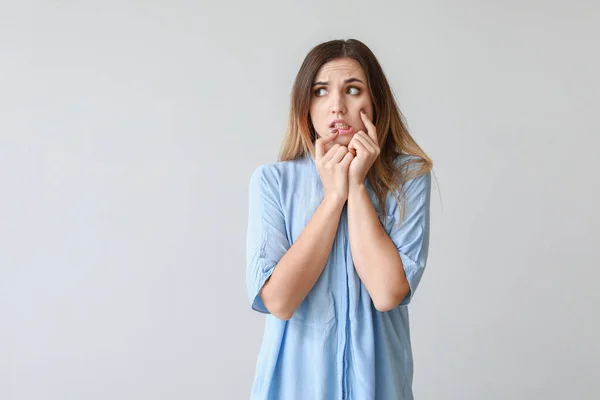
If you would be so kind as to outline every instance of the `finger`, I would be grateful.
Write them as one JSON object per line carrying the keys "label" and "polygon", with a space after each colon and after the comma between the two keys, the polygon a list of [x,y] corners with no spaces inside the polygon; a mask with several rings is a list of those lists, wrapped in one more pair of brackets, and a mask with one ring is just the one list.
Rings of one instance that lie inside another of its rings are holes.
{"label": "finger", "polygon": [[364,110],[361,110],[360,114],[363,121],[367,129],[368,135],[375,143],[378,143],[376,128],[375,126],[367,115]]}
{"label": "finger", "polygon": [[338,130],[334,130],[330,135],[317,139],[315,147],[316,154],[316,158],[318,159],[322,158],[325,152],[325,145],[329,143],[334,140],[338,135]]}
{"label": "finger", "polygon": [[372,153],[377,155],[378,156],[381,152],[381,150],[378,143],[373,141],[372,138],[362,131],[359,132],[360,135],[364,140],[365,145],[367,145],[369,150],[373,152]]}
{"label": "finger", "polygon": [[339,163],[348,152],[348,149],[344,146],[340,146],[335,152],[330,161],[335,163]]}
{"label": "finger", "polygon": [[365,133],[362,131],[360,131],[356,134],[355,134],[353,138],[363,144],[363,145],[368,152],[375,152],[375,148],[372,142],[370,137]]}
{"label": "finger", "polygon": [[345,167],[345,169],[348,169],[351,162],[354,158],[354,155],[350,152],[348,152],[343,158],[341,162],[339,163]]}
{"label": "finger", "polygon": [[322,158],[323,162],[329,162],[336,153],[342,146],[339,144],[334,144],[325,154]]}
{"label": "finger", "polygon": [[352,156],[356,156],[356,152],[355,141],[356,140],[352,139],[349,144],[348,146],[348,150],[354,155]]}
{"label": "finger", "polygon": [[353,136],[359,136],[363,138],[366,142],[367,143],[374,147],[375,147],[375,144],[372,139],[367,132],[366,132],[362,130],[360,131],[359,131]]}
{"label": "finger", "polygon": [[354,149],[355,151],[355,156],[358,156],[359,152],[361,154],[367,151],[367,150],[364,145],[358,138],[355,134],[351,142],[348,147],[350,148],[350,147]]}

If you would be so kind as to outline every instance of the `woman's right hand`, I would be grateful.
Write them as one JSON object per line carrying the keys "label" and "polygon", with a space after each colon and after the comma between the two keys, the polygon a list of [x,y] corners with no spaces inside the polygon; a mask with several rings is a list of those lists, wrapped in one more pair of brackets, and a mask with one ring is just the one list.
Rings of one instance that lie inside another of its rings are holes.
{"label": "woman's right hand", "polygon": [[338,132],[336,131],[328,136],[317,139],[315,144],[316,158],[315,162],[324,188],[324,198],[330,198],[337,202],[345,203],[348,197],[348,172],[350,164],[354,157],[347,147],[337,144],[332,145],[329,150],[325,152],[326,145],[332,142],[338,136]]}

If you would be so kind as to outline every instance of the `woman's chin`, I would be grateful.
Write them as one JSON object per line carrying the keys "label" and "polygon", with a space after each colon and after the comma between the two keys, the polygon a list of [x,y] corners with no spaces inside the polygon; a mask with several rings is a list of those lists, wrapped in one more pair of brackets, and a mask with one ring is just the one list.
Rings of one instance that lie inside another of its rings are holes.
{"label": "woman's chin", "polygon": [[339,144],[342,145],[348,145],[350,142],[353,136],[353,134],[349,135],[342,135],[338,136],[334,142]]}

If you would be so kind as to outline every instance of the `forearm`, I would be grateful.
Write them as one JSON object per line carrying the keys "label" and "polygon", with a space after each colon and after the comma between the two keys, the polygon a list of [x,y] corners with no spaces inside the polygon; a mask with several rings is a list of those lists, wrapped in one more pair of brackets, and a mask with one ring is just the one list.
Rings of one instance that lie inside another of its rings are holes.
{"label": "forearm", "polygon": [[352,186],[349,192],[348,205],[348,226],[351,252],[356,271],[371,297],[376,308],[380,311],[387,311],[397,306],[409,291],[409,287],[398,250],[381,225],[364,185]]}
{"label": "forearm", "polygon": [[325,198],[315,212],[312,217],[295,242],[288,250],[275,267],[271,276],[264,285],[260,295],[263,302],[272,314],[281,319],[289,319],[313,287],[323,270],[330,253],[337,230],[344,202],[329,198]]}

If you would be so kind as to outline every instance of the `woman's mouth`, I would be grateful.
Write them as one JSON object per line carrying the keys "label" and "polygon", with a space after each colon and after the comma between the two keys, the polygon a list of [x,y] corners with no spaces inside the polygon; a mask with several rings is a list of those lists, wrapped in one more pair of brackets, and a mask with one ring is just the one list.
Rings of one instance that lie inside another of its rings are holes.
{"label": "woman's mouth", "polygon": [[332,125],[330,129],[333,131],[333,130],[337,130],[339,133],[339,135],[347,135],[355,133],[355,131],[353,127],[349,125],[341,123],[337,123]]}

